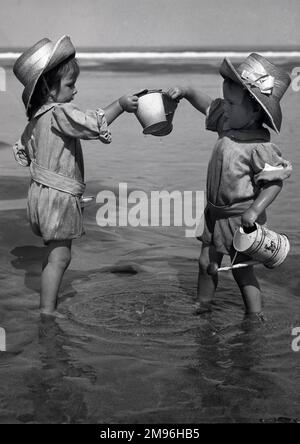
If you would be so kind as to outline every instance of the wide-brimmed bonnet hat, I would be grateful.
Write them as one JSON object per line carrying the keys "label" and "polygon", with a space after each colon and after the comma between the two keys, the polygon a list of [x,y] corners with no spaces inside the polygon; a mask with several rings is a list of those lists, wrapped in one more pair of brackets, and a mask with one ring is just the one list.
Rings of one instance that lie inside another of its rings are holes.
{"label": "wide-brimmed bonnet hat", "polygon": [[236,69],[232,64],[228,58],[224,59],[220,68],[220,73],[225,79],[228,78],[235,82],[240,84],[249,91],[251,95],[262,107],[268,118],[267,124],[279,134],[282,120],[282,114],[280,105],[280,101],[291,81],[289,74],[282,69],[276,66],[262,56],[256,53],[251,53]]}
{"label": "wide-brimmed bonnet hat", "polygon": [[29,107],[31,98],[37,83],[42,74],[50,70],[66,59],[72,56],[75,56],[75,49],[71,41],[69,36],[63,36],[55,43],[48,38],[44,38],[25,51],[16,61],[13,68],[14,73],[18,79],[25,87],[22,95],[22,99],[26,109]]}

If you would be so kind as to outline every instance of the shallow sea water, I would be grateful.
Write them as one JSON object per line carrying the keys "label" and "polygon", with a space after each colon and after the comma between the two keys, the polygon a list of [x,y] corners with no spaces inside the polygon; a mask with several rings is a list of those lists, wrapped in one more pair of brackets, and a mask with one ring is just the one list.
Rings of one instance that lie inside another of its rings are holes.
{"label": "shallow sea water", "polygon": [[[7,351],[0,353],[0,423],[179,423],[286,421],[300,419],[300,353],[292,350],[292,328],[300,326],[299,269],[299,148],[299,95],[289,90],[283,104],[285,119],[281,135],[272,137],[295,167],[293,174],[269,212],[269,226],[276,231],[287,232],[293,247],[285,263],[276,270],[257,267],[265,302],[265,321],[245,318],[241,298],[231,275],[227,273],[222,275],[211,313],[195,317],[194,308],[200,243],[192,238],[185,238],[183,228],[120,227],[100,228],[96,223],[97,204],[85,209],[86,236],[74,243],[72,264],[65,275],[58,309],[68,317],[64,320],[41,319],[38,314],[40,264],[43,254],[42,242],[32,235],[27,225],[25,209],[2,210],[0,222],[0,326],[6,329]],[[216,135],[205,132],[202,115],[182,101],[175,114],[173,131],[170,136],[161,139],[143,135],[135,116],[127,115],[112,124],[113,144],[109,147],[93,142],[84,142],[87,188],[87,194],[96,194],[101,190],[116,190],[119,182],[127,182],[129,190],[203,190],[205,186],[205,170]],[[194,83],[213,96],[219,95],[221,81],[216,74],[154,73],[116,73],[83,71],[78,84],[78,105],[91,108],[105,105],[126,91],[136,91],[145,87],[166,89],[175,84]],[[9,77],[10,96],[3,96],[12,106],[15,119],[1,109],[1,119],[5,122],[0,150],[1,164],[1,200],[25,199],[29,173],[13,163],[8,145],[19,136],[24,120],[18,101],[18,85]]]}

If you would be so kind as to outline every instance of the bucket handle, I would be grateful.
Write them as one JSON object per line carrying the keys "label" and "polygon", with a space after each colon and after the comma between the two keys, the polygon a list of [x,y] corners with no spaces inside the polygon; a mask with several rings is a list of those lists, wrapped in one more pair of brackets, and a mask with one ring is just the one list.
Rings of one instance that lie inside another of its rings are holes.
{"label": "bucket handle", "polygon": [[[164,101],[167,101],[168,105],[168,110],[166,110],[166,116],[168,116],[174,114],[175,110],[176,109],[179,102],[179,100],[170,98],[168,94],[161,89],[144,89],[132,94],[139,98],[145,95],[152,93],[161,93],[162,96]],[[166,108],[166,103],[165,106]]]}
{"label": "bucket handle", "polygon": [[138,97],[141,97],[147,94],[152,93],[158,93],[167,94],[163,92],[162,89],[143,89],[133,94],[134,95]]}
{"label": "bucket handle", "polygon": [[177,99],[172,99],[168,96],[166,92],[165,92],[161,89],[144,89],[132,94],[135,96],[140,97],[141,97],[147,94],[152,93],[160,93],[165,96],[166,96],[171,100],[177,103],[179,103],[179,100]]}
{"label": "bucket handle", "polygon": [[149,91],[148,89],[145,89],[141,90],[135,93],[133,93],[134,96],[141,97],[144,95],[146,95]]}

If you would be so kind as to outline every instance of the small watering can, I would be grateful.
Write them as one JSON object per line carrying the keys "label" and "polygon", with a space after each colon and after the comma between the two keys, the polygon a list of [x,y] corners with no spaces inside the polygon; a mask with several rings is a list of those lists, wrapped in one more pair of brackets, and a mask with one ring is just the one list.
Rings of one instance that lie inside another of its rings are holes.
{"label": "small watering can", "polygon": [[217,263],[210,263],[207,270],[208,274],[213,275],[221,271],[227,271],[239,268],[262,264],[268,268],[275,268],[284,262],[290,250],[290,244],[288,238],[285,234],[279,234],[256,223],[249,229],[243,228],[241,225],[235,232],[233,240],[233,245],[236,251],[251,257],[251,260],[235,264],[228,267],[223,267],[219,268]]}
{"label": "small watering can", "polygon": [[284,261],[290,250],[290,244],[288,238],[285,234],[279,234],[265,227],[255,223],[253,228],[246,230],[241,226],[236,230],[233,241],[233,245],[236,251],[240,252],[249,256],[253,259],[263,264],[268,268],[274,268],[280,265]]}
{"label": "small watering can", "polygon": [[150,134],[161,137],[169,134],[173,128],[172,122],[175,110],[177,106],[177,102],[171,99],[166,93],[159,89],[152,90],[144,90],[136,94],[139,98],[138,104],[138,108],[136,112],[136,116],[143,128],[143,134]]}

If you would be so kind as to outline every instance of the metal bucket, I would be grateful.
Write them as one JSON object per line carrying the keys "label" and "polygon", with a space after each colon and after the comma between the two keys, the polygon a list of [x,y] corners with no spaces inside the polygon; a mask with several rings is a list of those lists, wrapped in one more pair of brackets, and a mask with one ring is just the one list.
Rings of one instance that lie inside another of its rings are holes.
{"label": "metal bucket", "polygon": [[257,224],[255,224],[255,228],[248,233],[244,231],[243,227],[239,227],[234,234],[233,245],[237,251],[247,255],[256,260],[262,263],[269,268],[273,268],[279,266],[285,259],[290,249],[290,244],[287,236],[283,234],[279,234],[264,227]]}
{"label": "metal bucket", "polygon": [[136,115],[143,128],[143,134],[150,134],[156,136],[166,136],[172,131],[173,127],[172,120],[173,122],[174,113],[177,106],[177,102],[169,97],[166,93],[161,90],[147,90],[147,89],[135,94],[139,97],[138,108]]}
{"label": "metal bucket", "polygon": [[144,95],[140,96],[138,100],[138,108],[136,112],[136,115],[143,128],[143,134],[152,134],[153,132],[162,130],[167,124],[167,120],[164,106],[162,93],[161,90],[153,90],[148,92]]}
{"label": "metal bucket", "polygon": [[167,121],[165,125],[161,130],[155,131],[151,133],[152,135],[161,137],[170,134],[173,129],[173,125],[172,123],[174,115],[175,110],[177,107],[177,102],[171,99],[166,93],[162,93],[163,102]]}

